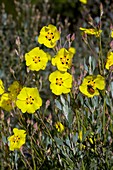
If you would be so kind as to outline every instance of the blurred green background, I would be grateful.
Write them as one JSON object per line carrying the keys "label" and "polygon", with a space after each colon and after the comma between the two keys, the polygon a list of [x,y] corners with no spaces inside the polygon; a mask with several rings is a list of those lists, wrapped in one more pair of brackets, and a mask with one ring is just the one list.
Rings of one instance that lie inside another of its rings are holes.
{"label": "blurred green background", "polygon": [[[113,5],[112,1],[104,0],[98,0],[92,1],[94,0],[88,0],[88,3],[85,5],[77,0],[39,0],[30,0],[18,1],[10,0],[10,2],[7,0],[0,0],[0,6],[1,6],[3,2],[5,5],[5,9],[8,14],[12,14],[13,18],[16,20],[17,13],[16,9],[15,2],[20,2],[21,4],[21,1],[27,4],[32,3],[30,4],[35,5],[35,8],[42,12],[42,11],[45,7],[45,13],[49,12],[48,13],[51,17],[52,18],[56,20],[58,14],[60,15],[60,19],[63,24],[66,17],[67,19],[68,17],[70,24],[70,29],[71,31],[75,31],[77,28],[76,26],[82,22],[88,20],[88,16],[89,14],[94,18],[99,15],[99,9],[100,3],[102,3],[104,8],[105,19],[106,18],[110,18],[112,22],[113,20],[113,15],[112,13]],[[46,5],[48,5],[48,8],[46,8]]]}

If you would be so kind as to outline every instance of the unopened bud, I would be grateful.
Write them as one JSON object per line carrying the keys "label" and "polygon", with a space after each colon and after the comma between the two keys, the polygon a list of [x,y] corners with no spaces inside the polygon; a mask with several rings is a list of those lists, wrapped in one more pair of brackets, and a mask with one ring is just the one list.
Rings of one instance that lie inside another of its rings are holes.
{"label": "unopened bud", "polygon": [[101,2],[100,7],[100,15],[102,18],[103,12],[103,6]]}
{"label": "unopened bud", "polygon": [[87,34],[85,33],[84,32],[82,38],[87,45],[88,43],[87,38]]}
{"label": "unopened bud", "polygon": [[19,54],[17,50],[15,48],[15,53],[16,53],[18,57],[19,55]]}
{"label": "unopened bud", "polygon": [[93,21],[93,19],[89,14],[88,19],[88,23],[92,26],[94,26]]}
{"label": "unopened bud", "polygon": [[61,35],[61,28],[60,26],[58,30],[59,32]]}
{"label": "unopened bud", "polygon": [[46,110],[48,108],[50,104],[50,100],[47,100],[46,103]]}
{"label": "unopened bud", "polygon": [[111,23],[110,28],[110,30],[113,30],[113,25]]}
{"label": "unopened bud", "polygon": [[110,43],[110,46],[112,50],[113,48],[113,39]]}
{"label": "unopened bud", "polygon": [[20,39],[19,35],[16,39],[16,45],[19,46],[20,46],[21,42],[20,44]]}
{"label": "unopened bud", "polygon": [[66,37],[69,42],[70,40],[70,38],[71,34],[68,34]]}
{"label": "unopened bud", "polygon": [[8,127],[10,123],[10,118],[8,118],[7,121]]}
{"label": "unopened bud", "polygon": [[71,41],[74,41],[75,39],[75,33],[73,33],[71,37]]}
{"label": "unopened bud", "polygon": [[14,71],[10,66],[10,71],[14,76]]}
{"label": "unopened bud", "polygon": [[36,131],[38,130],[37,121],[33,126]]}
{"label": "unopened bud", "polygon": [[1,109],[1,113],[0,117],[3,121],[4,119],[4,113]]}
{"label": "unopened bud", "polygon": [[113,72],[113,65],[110,66],[110,71]]}

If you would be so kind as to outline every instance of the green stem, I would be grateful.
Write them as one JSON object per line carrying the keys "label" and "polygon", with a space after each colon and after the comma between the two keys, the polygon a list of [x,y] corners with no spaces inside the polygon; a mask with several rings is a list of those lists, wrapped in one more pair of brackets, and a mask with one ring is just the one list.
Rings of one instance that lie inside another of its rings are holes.
{"label": "green stem", "polygon": [[26,162],[29,168],[29,170],[33,170],[25,156],[22,150],[20,150],[21,153],[24,158],[24,159]]}
{"label": "green stem", "polygon": [[52,137],[50,132],[44,122],[40,116],[40,114],[38,114],[39,118],[40,121],[41,119],[42,124],[43,124],[47,131],[47,132],[52,140],[54,143],[54,141],[53,137]]}
{"label": "green stem", "polygon": [[76,115],[78,128],[78,131],[80,131],[80,122],[78,110],[76,110]]}
{"label": "green stem", "polygon": [[93,50],[88,42],[87,41],[87,45],[90,50],[95,57],[97,58],[97,56],[95,52]]}
{"label": "green stem", "polygon": [[36,170],[36,165],[34,156],[34,152],[32,139],[31,137],[31,144],[32,152],[32,156],[33,162],[34,170]]}
{"label": "green stem", "polygon": [[100,62],[99,60],[100,63],[98,64],[101,64],[100,68],[100,72],[101,76],[104,70],[104,64],[103,60],[102,47],[101,38],[101,34],[100,36],[99,47],[100,49],[99,54],[99,58]]}
{"label": "green stem", "polygon": [[[106,102],[105,102],[105,97],[104,97],[104,107],[103,107],[103,135],[105,135],[105,108],[106,108]],[[104,138],[105,139],[105,137]],[[105,96],[105,95],[104,95]]]}
{"label": "green stem", "polygon": [[82,170],[85,170],[84,161],[82,159]]}
{"label": "green stem", "polygon": [[[101,35],[100,33],[99,44],[99,67],[101,76],[103,73],[104,75],[104,63],[103,58],[102,45]],[[100,30],[101,28],[101,15],[100,17]]]}

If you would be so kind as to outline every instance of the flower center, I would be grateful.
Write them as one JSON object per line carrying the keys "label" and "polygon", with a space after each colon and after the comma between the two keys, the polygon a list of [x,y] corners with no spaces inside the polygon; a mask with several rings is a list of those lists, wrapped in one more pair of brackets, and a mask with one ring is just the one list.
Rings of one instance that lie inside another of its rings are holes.
{"label": "flower center", "polygon": [[20,137],[18,136],[14,136],[13,141],[14,143],[19,141],[20,139]]}
{"label": "flower center", "polygon": [[95,33],[95,30],[94,29],[90,29],[88,30],[92,33]]}
{"label": "flower center", "polygon": [[31,97],[33,96],[28,96],[30,97],[26,98],[26,104],[33,104],[34,98]]}
{"label": "flower center", "polygon": [[15,90],[17,94],[21,91],[21,88],[16,88]]}
{"label": "flower center", "polygon": [[88,81],[88,85],[91,85],[93,88],[95,85],[95,81],[93,79]]}
{"label": "flower center", "polygon": [[50,41],[52,40],[50,39],[54,39],[54,37],[53,33],[50,32],[49,31],[45,37]]}
{"label": "flower center", "polygon": [[36,63],[40,62],[40,57],[39,56],[35,56],[33,59],[34,63]]}
{"label": "flower center", "polygon": [[12,103],[10,99],[6,101],[6,104],[9,105],[7,106],[12,105]]}
{"label": "flower center", "polygon": [[57,85],[61,86],[63,83],[62,78],[56,78],[56,85]]}
{"label": "flower center", "polygon": [[62,64],[64,64],[68,65],[69,63],[69,59],[66,58],[66,56],[62,57],[61,56],[60,60]]}

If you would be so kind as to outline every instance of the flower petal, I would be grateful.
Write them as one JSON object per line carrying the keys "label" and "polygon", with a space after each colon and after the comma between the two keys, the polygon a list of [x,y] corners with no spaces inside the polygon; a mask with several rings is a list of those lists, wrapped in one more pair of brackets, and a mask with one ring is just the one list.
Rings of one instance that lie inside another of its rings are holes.
{"label": "flower petal", "polygon": [[97,75],[97,78],[95,80],[95,84],[98,89],[103,90],[105,87],[105,78],[100,75]]}

